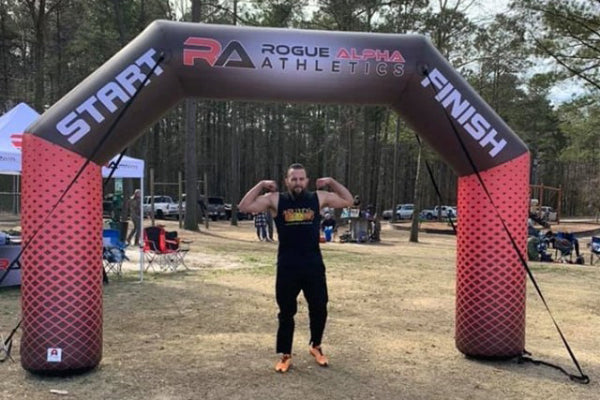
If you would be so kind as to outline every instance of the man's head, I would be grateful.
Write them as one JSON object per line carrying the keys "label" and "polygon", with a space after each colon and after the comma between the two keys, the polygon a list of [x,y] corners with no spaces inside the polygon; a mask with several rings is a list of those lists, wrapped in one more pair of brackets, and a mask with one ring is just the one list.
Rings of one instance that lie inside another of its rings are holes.
{"label": "man's head", "polygon": [[140,198],[141,193],[140,189],[135,189],[133,196],[133,197],[137,199],[138,198]]}
{"label": "man's head", "polygon": [[307,176],[306,171],[303,165],[298,163],[294,163],[288,167],[285,179],[285,183],[288,191],[297,197],[305,193],[309,180]]}

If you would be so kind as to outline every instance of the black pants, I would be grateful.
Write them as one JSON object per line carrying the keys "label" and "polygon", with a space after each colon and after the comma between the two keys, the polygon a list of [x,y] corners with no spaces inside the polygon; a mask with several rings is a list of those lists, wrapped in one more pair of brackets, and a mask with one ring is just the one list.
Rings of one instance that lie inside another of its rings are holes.
{"label": "black pants", "polygon": [[278,315],[279,325],[277,334],[276,353],[291,354],[295,324],[294,317],[297,311],[297,298],[301,290],[308,304],[311,336],[310,343],[314,346],[320,345],[325,327],[327,316],[327,307],[328,297],[324,265],[321,263],[317,265],[299,266],[295,267],[279,265],[277,269],[276,288],[276,299],[280,311]]}

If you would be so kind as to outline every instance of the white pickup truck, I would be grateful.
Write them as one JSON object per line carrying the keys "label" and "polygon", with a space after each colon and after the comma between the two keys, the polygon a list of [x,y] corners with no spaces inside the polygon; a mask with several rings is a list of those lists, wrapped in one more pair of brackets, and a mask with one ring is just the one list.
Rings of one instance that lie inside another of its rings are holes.
{"label": "white pickup truck", "polygon": [[[396,213],[397,219],[401,220],[408,219],[412,219],[414,208],[414,204],[398,204],[396,207]],[[385,220],[391,219],[393,211],[391,210],[384,210],[381,217]]]}
{"label": "white pickup truck", "polygon": [[[154,196],[154,216],[159,219],[165,218],[169,216],[177,216],[179,207],[178,203],[174,202],[170,196],[161,195],[159,196]],[[151,196],[145,196],[144,198],[143,207],[144,215],[150,215],[152,206],[151,201]]]}
{"label": "white pickup truck", "polygon": [[440,207],[441,209],[441,218],[448,218],[449,214],[454,218],[457,216],[457,211],[455,207],[451,206],[441,205],[443,206],[436,206],[432,209],[425,209],[420,212],[420,217],[428,220],[437,219],[440,214]]}

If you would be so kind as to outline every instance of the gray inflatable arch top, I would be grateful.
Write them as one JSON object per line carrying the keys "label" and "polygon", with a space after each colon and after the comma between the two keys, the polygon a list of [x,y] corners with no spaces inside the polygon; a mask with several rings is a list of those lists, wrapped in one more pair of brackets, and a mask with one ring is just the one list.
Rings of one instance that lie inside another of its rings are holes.
{"label": "gray inflatable arch top", "polygon": [[438,152],[460,176],[473,173],[453,134],[447,134],[449,125],[444,109],[450,114],[479,170],[485,170],[508,161],[527,151],[526,146],[495,113],[452,68],[425,37],[414,35],[406,35],[241,27],[161,21],[155,21],[132,42],[52,107],[28,131],[85,157],[91,153],[152,66],[163,56],[165,60],[160,63],[118,127],[92,160],[102,164],[135,140],[149,126],[184,97],[248,100],[353,104],[378,104],[391,106]]}

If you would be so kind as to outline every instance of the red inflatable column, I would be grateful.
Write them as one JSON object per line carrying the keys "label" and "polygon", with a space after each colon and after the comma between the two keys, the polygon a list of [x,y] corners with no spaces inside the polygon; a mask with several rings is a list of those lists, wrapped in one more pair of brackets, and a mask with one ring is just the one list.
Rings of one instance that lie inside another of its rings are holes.
{"label": "red inflatable column", "polygon": [[23,138],[22,232],[25,243],[40,229],[24,252],[22,259],[22,323],[21,362],[23,367],[29,371],[41,373],[74,373],[94,368],[101,361],[102,345],[102,275],[101,240],[102,218],[102,183],[100,166],[90,163],[49,218],[45,218],[86,160],[78,155],[30,134],[25,134]]}
{"label": "red inflatable column", "polygon": [[[462,353],[473,357],[496,358],[507,358],[523,354],[525,343],[525,312],[526,278],[525,271],[500,221],[475,175],[459,177],[458,204],[457,292],[456,307],[456,346]],[[483,180],[520,250],[526,255],[526,234],[529,203],[529,154],[527,153],[507,163],[481,173]]]}

